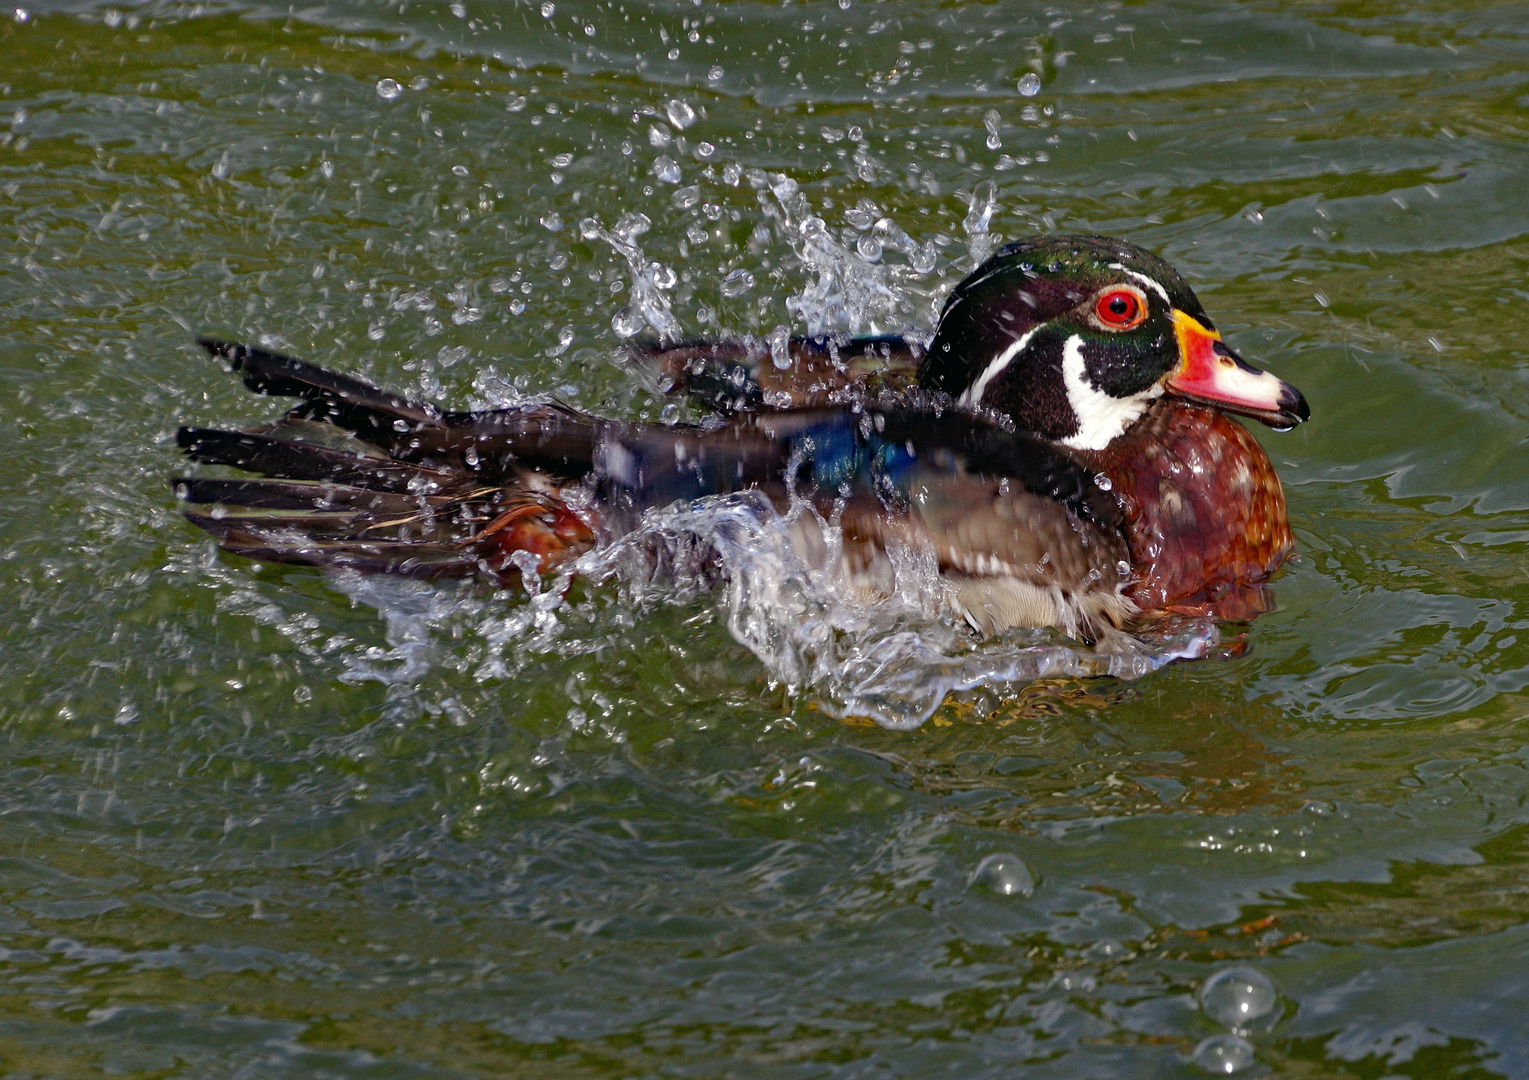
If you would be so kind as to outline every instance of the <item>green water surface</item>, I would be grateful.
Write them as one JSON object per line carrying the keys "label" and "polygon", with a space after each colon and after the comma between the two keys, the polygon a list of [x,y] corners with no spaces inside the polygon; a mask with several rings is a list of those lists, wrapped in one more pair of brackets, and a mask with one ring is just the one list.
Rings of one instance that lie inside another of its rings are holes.
{"label": "green water surface", "polygon": [[[1241,962],[1273,979],[1281,1004],[1255,1031],[1248,1076],[1529,1078],[1529,7],[1451,2],[799,2],[322,0],[296,4],[10,0],[0,19],[0,1077],[1159,1077],[1204,1075],[1195,1048],[1227,1030],[1196,1004],[1203,980]],[[748,170],[793,177],[838,237],[863,199],[940,255],[927,275],[887,251],[898,289],[872,323],[927,330],[940,295],[970,267],[965,219],[973,190],[995,184],[994,232],[1100,231],[1148,245],[1184,270],[1237,350],[1305,390],[1314,419],[1287,436],[1258,431],[1284,477],[1301,552],[1240,658],[1179,665],[1142,680],[1000,688],[905,733],[831,719],[732,640],[713,597],[630,606],[611,589],[579,596],[540,625],[525,598],[484,588],[346,581],[224,557],[175,513],[176,425],[254,421],[273,413],[190,345],[200,331],[260,341],[454,405],[542,392],[609,415],[657,417],[664,404],[618,357],[612,321],[632,294],[629,265],[577,222],[647,214],[646,255],[678,271],[668,296],[686,333],[803,328],[785,302],[809,281]],[[1032,895],[1001,895],[971,876],[981,859],[1016,854],[1038,880]],[[726,296],[721,281],[741,268],[756,284]]]}

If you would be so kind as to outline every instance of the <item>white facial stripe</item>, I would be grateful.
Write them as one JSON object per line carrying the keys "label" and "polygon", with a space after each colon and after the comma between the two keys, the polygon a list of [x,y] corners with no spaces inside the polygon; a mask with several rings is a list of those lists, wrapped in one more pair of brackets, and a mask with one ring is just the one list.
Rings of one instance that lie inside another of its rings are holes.
{"label": "white facial stripe", "polygon": [[1145,410],[1148,404],[1163,393],[1162,385],[1155,384],[1147,390],[1127,398],[1116,398],[1095,388],[1089,380],[1083,353],[1083,338],[1073,334],[1064,344],[1062,371],[1069,402],[1080,426],[1075,434],[1062,440],[1063,444],[1076,449],[1101,450],[1127,429]]}
{"label": "white facial stripe", "polygon": [[958,400],[959,404],[973,406],[980,403],[987,385],[1004,370],[1013,359],[1024,349],[1039,327],[1034,327],[1005,348],[983,371],[978,378]]}
{"label": "white facial stripe", "polygon": [[1162,285],[1150,277],[1142,273],[1122,267],[1119,267],[1124,273],[1157,293],[1165,303],[1172,307],[1172,303],[1166,290]]}

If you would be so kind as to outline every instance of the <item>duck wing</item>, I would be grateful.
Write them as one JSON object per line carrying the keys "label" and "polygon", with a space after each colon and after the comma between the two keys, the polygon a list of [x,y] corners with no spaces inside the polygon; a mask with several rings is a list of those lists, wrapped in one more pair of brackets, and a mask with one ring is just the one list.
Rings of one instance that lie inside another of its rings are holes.
{"label": "duck wing", "polygon": [[848,405],[913,388],[925,350],[918,342],[900,335],[863,336],[821,335],[788,339],[785,351],[791,362],[784,368],[777,366],[769,346],[759,339],[732,339],[663,345],[655,342],[639,342],[628,347],[631,357],[662,376],[669,392],[684,393],[712,411],[725,414],[760,409],[797,409]]}

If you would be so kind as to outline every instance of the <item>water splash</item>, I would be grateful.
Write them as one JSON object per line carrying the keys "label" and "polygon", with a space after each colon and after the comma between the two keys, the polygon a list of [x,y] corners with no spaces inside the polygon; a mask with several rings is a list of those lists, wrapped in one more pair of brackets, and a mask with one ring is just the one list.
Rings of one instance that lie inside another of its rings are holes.
{"label": "water splash", "polygon": [[[403,709],[411,686],[443,658],[484,682],[509,682],[539,654],[579,654],[630,632],[634,613],[652,605],[713,601],[724,612],[728,633],[757,657],[770,678],[833,715],[865,717],[894,730],[918,727],[951,695],[1026,684],[1042,678],[1111,676],[1136,679],[1176,659],[1202,657],[1219,641],[1209,620],[1181,620],[1146,637],[1115,633],[1089,648],[1048,631],[1019,631],[979,642],[957,617],[932,549],[890,548],[874,582],[847,569],[839,523],[804,501],[779,508],[760,492],[744,492],[648,511],[629,531],[542,580],[530,558],[521,568],[525,591],[488,598],[459,589],[344,579],[341,587],[355,600],[377,608],[385,621],[387,645],[344,657],[348,681],[385,681]],[[745,174],[810,280],[786,305],[812,332],[910,330],[922,303],[938,304],[937,286],[925,278],[937,260],[933,243],[919,243],[867,198],[845,213],[846,228],[837,237],[792,179],[755,170]],[[608,229],[592,216],[578,223],[583,238],[603,240],[626,260],[631,273],[630,304],[611,319],[621,338],[650,327],[663,340],[676,341],[681,331],[666,294],[676,285],[675,271],[647,257],[637,240],[653,227],[645,214],[627,213]],[[999,238],[988,230],[998,206],[995,186],[983,182],[972,191],[963,225],[972,266],[986,258]],[[597,619],[567,619],[569,586],[576,575],[601,587],[583,601],[605,611]],[[497,375],[474,382],[480,405],[504,405],[520,396]],[[788,327],[779,325],[767,338],[773,364],[789,368]],[[734,271],[731,288],[742,291],[753,284],[752,274]],[[474,646],[433,646],[431,641],[466,635]],[[682,188],[677,196],[687,209],[699,195]]]}
{"label": "water splash", "polygon": [[645,325],[651,327],[663,342],[679,338],[680,326],[664,293],[673,288],[677,280],[675,272],[664,264],[647,259],[636,239],[651,229],[651,219],[640,213],[629,213],[621,217],[612,229],[606,230],[597,219],[590,217],[580,221],[580,233],[586,239],[602,239],[627,261],[631,276],[631,303],[612,317],[612,327],[620,338],[632,337]]}
{"label": "water splash", "polygon": [[485,619],[478,628],[492,656],[477,669],[479,679],[508,679],[514,674],[513,655],[571,645],[558,613],[573,575],[616,586],[624,611],[658,603],[688,602],[715,589],[730,635],[758,658],[773,679],[834,715],[865,717],[892,729],[915,729],[953,693],[1027,683],[1041,678],[1111,676],[1134,680],[1175,659],[1202,657],[1219,639],[1209,620],[1186,620],[1150,639],[1119,634],[1093,649],[1068,641],[1049,631],[1021,631],[978,644],[955,616],[932,549],[896,546],[888,550],[888,564],[873,583],[847,569],[843,558],[843,537],[836,521],[801,500],[781,511],[755,490],[648,511],[630,532],[561,569],[558,577],[542,583],[530,562],[524,569],[530,600],[507,615]]}
{"label": "water splash", "polygon": [[969,259],[973,269],[989,257],[997,243],[1002,240],[1001,235],[991,233],[989,229],[992,218],[999,208],[996,187],[992,181],[983,181],[975,185],[970,197],[968,212],[963,221],[963,230],[967,234]]}
{"label": "water splash", "polygon": [[[938,252],[933,242],[918,243],[890,217],[880,216],[869,226],[870,232],[848,242],[834,235],[827,222],[815,213],[798,183],[789,176],[754,170],[747,174],[766,216],[775,221],[779,232],[811,279],[800,291],[786,298],[787,310],[805,323],[808,333],[907,331],[912,325],[921,291],[917,281],[935,270]],[[862,205],[845,213],[852,230],[866,227],[862,224],[875,210]],[[906,265],[895,265],[883,260],[888,250],[906,255]]]}

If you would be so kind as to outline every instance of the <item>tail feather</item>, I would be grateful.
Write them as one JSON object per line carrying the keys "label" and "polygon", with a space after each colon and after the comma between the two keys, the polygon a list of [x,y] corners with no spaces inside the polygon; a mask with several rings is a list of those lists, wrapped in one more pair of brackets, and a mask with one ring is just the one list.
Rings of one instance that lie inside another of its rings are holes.
{"label": "tail feather", "polygon": [[290,357],[203,337],[197,342],[212,355],[229,360],[231,369],[241,374],[246,387],[261,394],[302,398],[320,407],[307,410],[304,415],[330,421],[388,446],[415,429],[441,426],[441,413],[430,404],[418,403],[353,378]]}
{"label": "tail feather", "polygon": [[485,569],[503,577],[518,574],[517,552],[531,552],[545,568],[580,554],[595,538],[588,524],[556,498],[557,484],[540,471],[567,480],[590,472],[603,424],[559,404],[534,404],[480,413],[447,413],[295,359],[238,345],[200,338],[208,353],[227,359],[252,391],[303,400],[279,420],[242,431],[189,427],[179,430],[178,443],[192,460],[260,473],[263,479],[184,477],[173,482],[186,518],[215,536],[225,550],[263,561],[333,566],[416,576],[467,576]]}
{"label": "tail feather", "polygon": [[340,568],[413,577],[469,577],[479,572],[485,565],[474,550],[448,544],[409,542],[322,541],[307,537],[293,537],[290,542],[266,532],[231,529],[218,537],[224,550],[258,561]]}
{"label": "tail feather", "polygon": [[452,473],[363,453],[352,453],[313,443],[296,442],[264,434],[189,427],[178,430],[177,441],[190,457],[205,463],[231,466],[282,479],[314,481],[328,480],[374,490],[399,493],[415,491],[422,493],[458,486],[462,478]]}
{"label": "tail feather", "polygon": [[345,510],[395,515],[417,512],[422,505],[446,506],[455,500],[447,496],[417,496],[370,490],[327,482],[292,480],[259,480],[198,477],[181,477],[173,481],[178,498],[190,504],[223,504],[255,509],[278,510]]}

